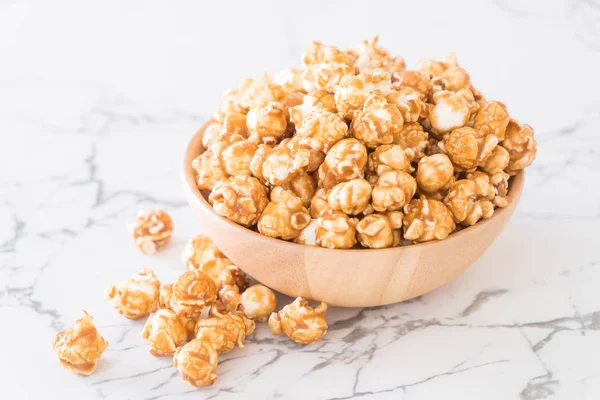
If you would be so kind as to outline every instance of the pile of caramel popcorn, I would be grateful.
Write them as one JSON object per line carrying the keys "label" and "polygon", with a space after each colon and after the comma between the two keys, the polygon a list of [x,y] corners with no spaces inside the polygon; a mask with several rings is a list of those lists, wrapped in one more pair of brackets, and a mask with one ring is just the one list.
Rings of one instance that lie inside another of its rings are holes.
{"label": "pile of caramel popcorn", "polygon": [[199,190],[208,192],[208,200],[218,214],[269,237],[330,248],[384,248],[445,238],[456,230],[491,217],[496,209],[510,204],[509,179],[534,161],[537,149],[532,128],[510,117],[504,103],[487,99],[474,86],[467,71],[459,65],[453,54],[442,61],[422,60],[414,70],[406,70],[404,61],[380,47],[376,37],[346,51],[314,41],[304,52],[302,69],[289,69],[257,80],[247,79],[237,88],[229,90],[202,138],[205,151],[192,162]]}
{"label": "pile of caramel popcorn", "polygon": [[[322,338],[328,327],[324,317],[328,306],[323,302],[313,309],[302,296],[276,313],[277,299],[272,289],[260,284],[250,284],[249,278],[220,251],[208,236],[200,234],[188,241],[181,255],[186,270],[172,283],[161,283],[152,270],[145,268],[123,282],[109,286],[105,292],[106,301],[121,315],[129,319],[147,318],[141,334],[142,338],[147,340],[149,353],[154,356],[169,356],[185,381],[193,386],[205,386],[216,382],[219,356],[245,344],[245,339],[254,332],[257,322],[267,322],[274,336],[285,334],[295,342],[301,344],[311,344]],[[74,373],[88,375],[95,371],[98,361],[108,344],[97,331],[91,316],[84,310],[84,317],[77,321],[75,326],[57,334],[53,346],[61,365]],[[133,239],[140,251],[152,254],[167,243],[171,237],[173,227],[170,217],[162,210],[141,211],[131,228]],[[281,189],[281,202],[286,205],[291,200],[286,197],[286,191]],[[145,237],[141,246],[139,237]]]}

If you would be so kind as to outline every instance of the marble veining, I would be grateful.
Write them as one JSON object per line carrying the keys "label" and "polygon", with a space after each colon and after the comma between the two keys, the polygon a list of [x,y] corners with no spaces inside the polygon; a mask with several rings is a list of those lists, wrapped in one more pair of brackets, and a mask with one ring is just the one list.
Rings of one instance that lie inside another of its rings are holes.
{"label": "marble veining", "polygon": [[[522,1],[511,0],[394,2],[378,1],[233,2],[49,2],[33,1],[0,1],[0,322],[0,399],[271,399],[527,399],[600,399],[600,255],[600,179],[600,85],[595,77],[600,67],[600,2],[592,0]],[[185,203],[179,176],[180,158],[190,135],[210,116],[225,88],[236,85],[242,78],[298,64],[304,47],[312,38],[346,47],[378,33],[382,43],[414,65],[420,57],[441,57],[453,50],[487,97],[505,101],[512,115],[534,126],[539,145],[538,159],[529,170],[522,202],[503,234],[473,267],[441,289],[401,304],[365,309],[329,309],[330,329],[324,340],[304,348],[282,337],[273,337],[263,324],[245,346],[222,357],[216,386],[195,390],[182,381],[168,359],[149,356],[146,343],[139,336],[144,322],[121,319],[103,299],[103,289],[147,265],[165,282],[172,281],[183,269],[179,256],[186,240],[203,229]],[[94,315],[99,330],[110,343],[96,373],[83,379],[60,368],[50,345],[56,332],[72,324],[84,308]],[[173,243],[154,257],[136,251],[126,229],[139,207],[165,207],[175,222]]]}

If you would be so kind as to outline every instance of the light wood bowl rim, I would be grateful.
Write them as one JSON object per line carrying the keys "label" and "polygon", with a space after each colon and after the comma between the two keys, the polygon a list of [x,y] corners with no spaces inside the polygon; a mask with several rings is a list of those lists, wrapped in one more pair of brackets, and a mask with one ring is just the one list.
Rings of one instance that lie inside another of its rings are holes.
{"label": "light wood bowl rim", "polygon": [[[316,246],[300,244],[266,236],[240,225],[216,213],[197,187],[195,179],[195,172],[191,166],[192,160],[205,151],[201,141],[204,131],[213,120],[211,119],[202,126],[191,138],[186,147],[181,168],[181,173],[185,189],[192,193],[193,197],[187,196],[189,203],[194,200],[196,204],[209,211],[209,214],[238,230],[240,235],[247,235],[249,240],[259,241],[267,245],[278,246],[284,248],[297,249],[301,247],[334,253],[342,252],[378,253],[376,254],[390,253],[419,248],[424,250],[435,246],[438,240],[431,241],[402,246],[379,249],[358,248],[352,249],[333,249]],[[505,208],[496,208],[492,217],[478,222],[474,225],[462,229],[449,235],[443,242],[458,241],[464,236],[474,234],[480,229],[484,229],[486,225],[494,223],[500,214],[505,212]],[[510,179],[509,193],[512,202],[518,202],[523,190],[525,172],[522,170]]]}

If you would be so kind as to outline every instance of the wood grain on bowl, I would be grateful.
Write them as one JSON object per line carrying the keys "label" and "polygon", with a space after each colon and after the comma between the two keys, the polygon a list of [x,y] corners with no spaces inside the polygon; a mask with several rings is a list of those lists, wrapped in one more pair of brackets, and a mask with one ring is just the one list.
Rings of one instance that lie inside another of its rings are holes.
{"label": "wood grain on bowl", "polygon": [[204,151],[201,141],[206,124],[194,136],[187,147],[182,166],[182,177],[188,201],[204,230],[233,262],[258,281],[280,292],[293,297],[300,296],[338,306],[356,307],[375,306],[403,301],[426,293],[443,285],[475,262],[499,235],[516,208],[523,188],[524,176],[523,170],[511,179],[510,194],[512,201],[506,208],[496,210],[492,218],[480,222],[453,234],[444,240],[386,249],[364,249],[336,250],[298,244],[270,238],[236,224],[220,216],[213,210],[195,184],[195,173],[191,166],[192,160]]}

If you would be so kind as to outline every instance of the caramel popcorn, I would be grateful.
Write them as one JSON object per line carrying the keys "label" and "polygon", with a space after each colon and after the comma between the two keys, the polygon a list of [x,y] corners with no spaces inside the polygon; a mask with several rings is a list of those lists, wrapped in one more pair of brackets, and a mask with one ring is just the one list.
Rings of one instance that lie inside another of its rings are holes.
{"label": "caramel popcorn", "polygon": [[53,343],[53,348],[57,355],[60,363],[64,368],[74,373],[82,375],[91,375],[96,369],[98,360],[108,346],[108,342],[98,333],[96,328],[93,323],[93,317],[89,315],[85,310],[84,316],[75,322],[74,326],[58,333]]}
{"label": "caramel popcorn", "polygon": [[360,73],[370,72],[371,71],[381,69],[387,70],[389,73],[402,72],[405,67],[405,61],[400,57],[394,57],[386,50],[377,46],[378,36],[377,36],[372,39],[363,41],[358,47],[350,52],[356,56],[355,65],[356,70]]}
{"label": "caramel popcorn", "polygon": [[340,141],[333,146],[327,154],[324,161],[319,170],[319,179],[323,187],[328,190],[339,183],[362,177],[364,176],[364,170],[367,163],[367,150],[365,146],[357,140],[353,138],[348,138]]}
{"label": "caramel popcorn", "polygon": [[252,286],[241,294],[240,311],[242,311],[246,317],[263,323],[275,309],[277,302],[276,296],[272,290],[265,286],[260,284],[257,284]]}
{"label": "caramel popcorn", "polygon": [[299,344],[310,344],[314,343],[327,333],[328,326],[325,319],[325,315],[327,308],[327,304],[322,302],[321,304],[314,308],[309,305],[307,300],[301,297],[297,297],[291,304],[286,305],[283,309],[276,313],[270,315],[268,323],[271,330],[274,335],[280,335],[284,333],[294,341]]}
{"label": "caramel popcorn", "polygon": [[225,258],[216,258],[203,263],[197,270],[201,271],[213,279],[218,287],[220,284],[220,278],[221,274],[225,271],[225,269],[233,265],[233,264],[229,259]]}
{"label": "caramel popcorn", "polygon": [[303,120],[314,113],[319,110],[327,111],[331,113],[337,113],[337,107],[334,99],[334,95],[324,90],[316,90],[304,95],[302,99],[302,103],[289,109],[290,119],[296,127],[300,127]]}
{"label": "caramel popcorn", "polygon": [[250,133],[249,140],[257,144],[263,143],[270,144],[276,144],[281,138],[286,131],[287,127],[287,119],[285,110],[280,103],[274,102],[270,102],[266,106],[252,109],[248,112],[247,119],[247,126]]}
{"label": "caramel popcorn", "polygon": [[[219,164],[217,159],[211,150],[207,150],[192,161],[192,168],[197,172],[196,181],[197,185],[200,190],[209,190],[221,179],[226,177],[226,174]],[[213,163],[216,159],[217,163]]]}
{"label": "caramel popcorn", "polygon": [[211,160],[211,167],[213,172],[217,171],[216,175],[219,175],[218,171],[225,171],[225,175],[220,177],[236,175],[250,175],[250,164],[253,157],[258,148],[256,144],[249,140],[242,139],[238,137],[242,140],[238,140],[232,143],[228,146],[219,154],[213,152],[213,160]]}
{"label": "caramel popcorn", "polygon": [[311,201],[310,210],[311,217],[317,219],[321,213],[326,210],[330,209],[328,201],[328,196],[327,191],[323,188],[321,188],[316,191],[314,196]]}
{"label": "caramel popcorn", "polygon": [[454,169],[452,163],[447,155],[443,154],[434,154],[434,155],[423,157],[419,162],[417,170],[416,181],[419,188],[422,192],[429,194],[429,197],[437,197],[433,195],[441,191],[444,195],[445,193],[455,181],[454,176]]}
{"label": "caramel popcorn", "polygon": [[532,128],[528,125],[524,125],[513,119],[511,119],[506,129],[505,139],[502,141],[501,145],[508,150],[510,157],[508,168],[506,171],[509,175],[515,175],[519,170],[523,169],[531,164],[535,158],[537,151],[537,144],[534,138],[534,133]]}
{"label": "caramel popcorn", "polygon": [[354,112],[362,109],[367,98],[372,93],[376,93],[386,96],[391,90],[391,77],[390,73],[384,70],[376,70],[370,73],[360,74],[356,76],[352,75],[348,75],[341,79],[340,84],[335,87],[335,103],[340,113],[347,119],[353,119]]}
{"label": "caramel popcorn", "polygon": [[217,286],[220,288],[218,294],[219,303],[225,311],[237,311],[241,298],[240,293],[244,291],[249,285],[248,279],[245,273],[238,267],[234,265],[230,265],[222,271],[216,280]]}
{"label": "caramel popcorn", "polygon": [[119,314],[131,319],[136,319],[147,315],[157,310],[159,305],[159,297],[160,283],[151,269],[144,268],[132,277],[119,284],[108,287],[105,292],[105,299],[109,301]]}
{"label": "caramel popcorn", "polygon": [[348,127],[342,118],[337,114],[322,110],[317,110],[316,112],[304,119],[300,127],[298,127],[296,134],[301,142],[305,143],[313,149],[319,151],[328,152],[333,145],[344,138],[348,135]]}
{"label": "caramel popcorn", "polygon": [[509,152],[505,148],[498,144],[494,149],[489,156],[480,167],[484,171],[489,174],[496,174],[501,172],[507,168],[509,164],[510,158]]}
{"label": "caramel popcorn", "polygon": [[140,337],[148,340],[149,346],[149,353],[155,356],[172,356],[178,347],[186,343],[188,339],[194,331],[195,321],[184,315],[179,315],[169,309],[160,309],[149,315]]}
{"label": "caramel popcorn", "polygon": [[317,182],[314,176],[308,174],[296,175],[290,182],[289,182],[281,186],[283,189],[288,190],[292,192],[301,199],[303,207],[309,208],[311,201],[317,189]]}
{"label": "caramel popcorn", "polygon": [[172,288],[172,298],[170,302],[175,308],[174,312],[183,313],[189,316],[197,316],[208,306],[216,301],[217,295],[217,287],[213,279],[204,273],[198,270],[186,272],[178,277]]}
{"label": "caramel popcorn", "polygon": [[393,91],[386,96],[387,101],[392,104],[396,105],[402,115],[405,123],[414,123],[420,120],[428,110],[425,102],[421,98],[421,93],[416,90],[409,87],[405,87],[397,91]]}
{"label": "caramel popcorn", "polygon": [[292,192],[276,186],[271,192],[270,201],[264,210],[258,222],[258,228],[259,232],[266,236],[273,237],[279,237],[285,240],[290,240],[299,236],[301,230],[305,228],[309,223],[311,218],[309,212],[302,204],[302,200]]}
{"label": "caramel popcorn", "polygon": [[403,147],[403,148],[412,150],[413,154],[413,161],[419,161],[424,155],[429,143],[428,133],[424,131],[423,127],[418,123],[406,123],[401,131],[396,136],[394,139],[394,143]]}
{"label": "caramel popcorn", "polygon": [[431,91],[431,81],[427,75],[417,71],[411,71],[407,70],[392,75],[392,79],[394,87],[399,90],[406,88],[412,89],[420,94],[421,100],[426,101]]}
{"label": "caramel popcorn", "polygon": [[244,316],[229,312],[222,315],[199,319],[196,326],[196,338],[207,342],[214,347],[218,354],[223,354],[229,352],[235,347],[244,347],[245,338],[254,331],[255,323]]}
{"label": "caramel popcorn", "polygon": [[190,385],[198,387],[212,384],[216,381],[217,377],[216,371],[218,362],[218,353],[211,343],[207,341],[198,339],[194,339],[176,350],[173,360],[173,365],[178,369],[181,374],[183,379]]}
{"label": "caramel popcorn", "polygon": [[215,120],[219,122],[223,122],[226,115],[231,114],[245,114],[248,112],[248,108],[244,107],[241,100],[241,94],[239,89],[229,89],[225,94],[222,100],[222,104],[218,111],[214,115]]}
{"label": "caramel popcorn", "polygon": [[305,69],[303,70],[304,88],[309,92],[317,89],[332,92],[344,76],[351,75],[354,73],[353,59],[350,55],[334,47],[320,46],[311,45],[305,54]]}
{"label": "caramel popcorn", "polygon": [[421,196],[420,199],[413,199],[404,209],[405,216],[403,220],[404,232],[404,238],[408,240],[412,240],[416,242],[423,242],[433,240],[441,240],[446,238],[456,227],[452,217],[452,213],[448,209],[442,202]]}
{"label": "caramel popcorn", "polygon": [[449,132],[457,128],[465,126],[469,120],[472,114],[476,112],[479,107],[474,98],[472,92],[468,89],[462,89],[456,92],[444,91],[437,92],[432,96],[435,104],[429,115],[429,121],[432,127],[436,132],[443,133]]}
{"label": "caramel popcorn", "polygon": [[414,195],[417,187],[415,179],[409,174],[405,172],[396,170],[390,170],[381,175],[373,187],[372,194],[372,205],[375,210],[380,212],[387,211],[394,211],[402,209],[410,201]]}
{"label": "caramel popcorn", "polygon": [[403,118],[397,106],[393,104],[388,103],[384,97],[377,94],[372,94],[366,100],[362,110],[355,112],[350,128],[351,132],[355,138],[359,140],[368,147],[373,149],[380,145],[393,143],[395,136],[403,129]]}
{"label": "caramel popcorn", "polygon": [[318,226],[318,219],[311,219],[311,222],[303,229],[298,237],[294,239],[294,242],[299,244],[312,246],[316,246],[316,230]]}
{"label": "caramel popcorn", "polygon": [[[233,134],[238,135],[244,138],[248,138],[247,119],[247,115],[240,113],[229,113],[224,115],[222,123],[221,133],[219,137],[223,136],[225,134]],[[211,147],[212,149],[212,142]]]}
{"label": "caramel popcorn", "polygon": [[477,113],[474,121],[473,128],[481,132],[484,136],[489,135],[495,135],[499,141],[504,140],[505,136],[506,128],[509,122],[509,116],[505,105],[499,102],[493,101],[484,104]]}
{"label": "caramel popcorn", "polygon": [[[482,218],[486,219],[492,217],[494,210],[494,205],[489,199],[483,191],[485,188],[480,187],[474,179],[462,179],[455,182],[444,200],[444,203],[453,215],[455,222],[459,223],[463,223],[467,225],[472,225]],[[489,188],[489,180],[487,184]],[[490,196],[493,197],[493,192]]]}
{"label": "caramel popcorn", "polygon": [[217,213],[241,225],[248,226],[255,224],[262,213],[268,202],[266,188],[262,185],[258,179],[250,176],[234,176],[234,177],[222,179],[215,184],[208,198],[209,202]]}
{"label": "caramel popcorn", "polygon": [[364,179],[359,178],[340,183],[333,188],[331,190],[328,195],[328,203],[331,209],[342,211],[350,215],[356,215],[364,211],[368,204],[371,198],[371,185]]}
{"label": "caramel popcorn", "polygon": [[282,185],[290,182],[295,177],[307,171],[309,165],[311,153],[306,149],[293,150],[283,144],[273,148],[266,145],[261,145],[255,154],[250,165],[250,169],[255,176],[273,185]]}
{"label": "caramel popcorn", "polygon": [[303,84],[302,71],[298,69],[294,68],[289,69],[281,70],[273,76],[273,82],[279,85],[284,88],[288,92],[304,92]]}
{"label": "caramel popcorn", "polygon": [[160,248],[166,245],[170,240],[172,235],[173,225],[171,218],[167,213],[159,209],[154,210],[140,210],[134,222],[129,228],[138,249],[147,254],[154,254]]}
{"label": "caramel popcorn", "polygon": [[443,141],[438,144],[442,150],[447,154],[454,165],[460,170],[473,170],[487,159],[498,144],[498,140],[496,136],[491,134],[486,136],[479,131],[469,127],[464,127],[453,130],[450,134],[445,135]]}
{"label": "caramel popcorn", "polygon": [[337,249],[352,248],[356,242],[356,227],[358,220],[350,217],[342,211],[338,211],[327,209],[319,213],[318,222],[318,226],[315,232],[316,242],[319,246],[328,248]]}
{"label": "caramel popcorn", "polygon": [[241,93],[240,105],[249,110],[255,108],[264,107],[271,102],[276,102],[282,104],[286,102],[287,94],[285,89],[280,85],[272,82],[266,77],[261,78],[263,79],[255,80],[250,79],[243,82],[240,89]]}
{"label": "caramel popcorn", "polygon": [[205,149],[209,149],[212,142],[216,140],[221,134],[222,124],[214,120],[204,131],[202,138],[202,144]]}
{"label": "caramel popcorn", "polygon": [[169,284],[164,284],[160,287],[159,296],[159,308],[163,308],[170,309],[177,312],[178,308],[173,299],[173,284],[171,283]]}
{"label": "caramel popcorn", "polygon": [[309,150],[309,161],[307,167],[307,172],[310,173],[316,171],[324,160],[325,156],[324,152],[319,150],[314,149],[299,136],[295,136],[290,139],[284,139],[280,144],[280,146],[284,146],[292,150],[292,153],[296,152],[300,150]]}
{"label": "caramel popcorn", "polygon": [[388,171],[395,170],[411,173],[415,170],[411,165],[411,160],[414,156],[412,149],[401,147],[403,146],[390,144],[378,146],[368,157],[367,170],[370,176],[374,178],[374,182],[376,182],[379,176]]}
{"label": "caramel popcorn", "polygon": [[366,216],[357,224],[357,236],[358,240],[364,247],[377,249],[378,248],[386,248],[400,245],[403,214],[400,210],[387,213],[374,213]]}
{"label": "caramel popcorn", "polygon": [[445,69],[443,73],[435,77],[431,81],[433,93],[446,90],[454,92],[464,89],[470,88],[470,76],[466,70],[458,66],[452,66]]}
{"label": "caramel popcorn", "polygon": [[185,266],[190,270],[200,269],[206,262],[217,259],[224,259],[225,255],[218,249],[210,237],[203,234],[198,234],[187,242],[182,253],[182,260]]}

